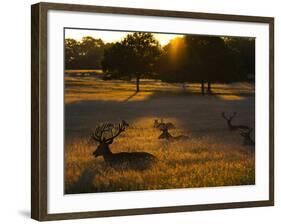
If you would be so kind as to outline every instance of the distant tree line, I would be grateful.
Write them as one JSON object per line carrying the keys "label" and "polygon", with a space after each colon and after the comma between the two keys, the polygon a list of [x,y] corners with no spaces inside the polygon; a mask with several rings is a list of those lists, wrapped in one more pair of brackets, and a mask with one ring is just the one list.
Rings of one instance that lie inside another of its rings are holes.
{"label": "distant tree line", "polygon": [[165,82],[194,83],[192,82],[201,83],[201,91],[204,95],[206,91],[211,93],[211,83],[228,83],[240,81],[248,81],[250,74],[254,77],[255,71],[255,39],[242,37],[223,37],[196,35],[187,35],[173,39],[163,48],[151,33],[136,32],[127,35],[124,39],[118,42],[105,44],[101,39],[95,39],[91,37],[84,37],[81,42],[71,39],[65,39],[65,61],[67,69],[96,69],[101,68],[108,77],[106,78],[136,80],[136,91],[140,91],[139,82],[140,78],[154,78],[159,79]]}
{"label": "distant tree line", "polygon": [[76,41],[78,40],[67,38],[69,39],[65,39],[65,68],[68,69],[101,69],[101,62],[103,58],[104,52],[105,49],[111,46],[111,44],[106,44],[100,39],[94,39],[93,37],[88,36],[84,37],[83,37],[81,41]]}

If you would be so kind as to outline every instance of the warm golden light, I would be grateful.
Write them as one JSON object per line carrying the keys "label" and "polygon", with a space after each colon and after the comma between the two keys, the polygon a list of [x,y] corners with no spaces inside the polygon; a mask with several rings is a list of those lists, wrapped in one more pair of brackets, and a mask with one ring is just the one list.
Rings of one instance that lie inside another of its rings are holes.
{"label": "warm golden light", "polygon": [[[70,38],[75,39],[79,41],[83,39],[82,38],[86,36],[90,36],[96,39],[102,39],[105,43],[116,42],[122,40],[124,37],[133,32],[125,32],[113,31],[93,30],[71,29],[65,29],[65,38]],[[177,37],[179,37],[183,35],[171,34],[167,34],[153,33],[154,37],[158,40],[161,45],[164,46],[169,43],[169,41]]]}
{"label": "warm golden light", "polygon": [[177,37],[170,41],[170,47],[171,57],[173,60],[177,60],[179,55],[180,55],[184,48],[185,44],[185,42],[183,38],[181,38]]}

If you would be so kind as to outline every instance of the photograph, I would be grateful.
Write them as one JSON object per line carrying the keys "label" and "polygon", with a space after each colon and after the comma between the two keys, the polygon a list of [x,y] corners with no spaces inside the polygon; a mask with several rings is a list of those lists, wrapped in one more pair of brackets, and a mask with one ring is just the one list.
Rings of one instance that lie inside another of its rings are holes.
{"label": "photograph", "polygon": [[190,188],[255,185],[255,61],[256,41],[255,37],[201,35],[189,33],[168,33],[64,27],[64,194],[73,194],[179,189]]}

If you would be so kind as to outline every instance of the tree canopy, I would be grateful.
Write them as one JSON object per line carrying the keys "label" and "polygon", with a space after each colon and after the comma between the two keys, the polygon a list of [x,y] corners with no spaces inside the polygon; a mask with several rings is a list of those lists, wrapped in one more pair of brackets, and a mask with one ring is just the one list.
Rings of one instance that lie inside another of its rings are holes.
{"label": "tree canopy", "polygon": [[158,59],[161,53],[160,43],[155,39],[153,35],[149,33],[136,32],[132,34],[129,34],[120,42],[114,44],[104,52],[104,56],[102,64],[103,71],[108,72],[115,74],[115,77],[122,78],[122,77],[135,78],[136,80],[136,91],[139,91],[139,78],[150,77],[154,72],[154,66]]}
{"label": "tree canopy", "polygon": [[100,69],[101,67],[101,61],[103,57],[104,51],[104,49],[109,45],[104,43],[101,39],[94,39],[93,37],[87,36],[83,37],[81,41],[79,41],[72,39],[66,39],[65,42],[65,65],[66,69]]}

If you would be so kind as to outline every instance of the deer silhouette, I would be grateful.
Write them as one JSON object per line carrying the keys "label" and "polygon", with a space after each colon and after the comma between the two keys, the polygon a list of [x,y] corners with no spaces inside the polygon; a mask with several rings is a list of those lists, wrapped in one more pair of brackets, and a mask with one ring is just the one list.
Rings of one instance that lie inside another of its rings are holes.
{"label": "deer silhouette", "polygon": [[223,113],[221,114],[224,120],[225,119],[227,121],[227,125],[230,131],[231,129],[231,131],[238,130],[244,130],[246,131],[251,129],[247,126],[243,125],[234,125],[232,124],[232,120],[236,117],[237,113],[238,112],[235,112],[231,115],[228,117],[226,116],[225,112],[221,112]]}
{"label": "deer silhouette", "polygon": [[246,131],[241,131],[240,134],[244,139],[244,145],[248,145],[251,146],[255,145],[255,143],[253,139],[251,137],[251,133],[253,129],[252,127],[251,129],[250,129]]}
{"label": "deer silhouette", "polygon": [[172,136],[169,132],[169,126],[166,124],[162,124],[159,128],[162,132],[160,136],[157,138],[161,139],[165,139],[170,141],[183,140],[189,139],[189,137],[184,135]]}
{"label": "deer silhouette", "polygon": [[174,129],[175,127],[175,125],[173,123],[169,122],[165,123],[162,118],[160,122],[159,123],[158,119],[156,119],[155,118],[154,123],[153,127],[155,128],[159,128],[157,129],[161,130],[162,126],[165,125],[170,129]]}
{"label": "deer silhouette", "polygon": [[127,126],[122,122],[117,125],[113,125],[110,123],[102,123],[97,126],[94,131],[91,135],[90,140],[95,141],[99,144],[96,149],[93,153],[93,156],[97,157],[102,156],[104,160],[107,165],[113,168],[120,169],[125,169],[142,170],[150,168],[156,161],[157,163],[157,158],[151,154],[146,152],[125,152],[115,153],[111,152],[109,145],[113,143],[114,139],[118,137],[122,132],[124,132]]}

